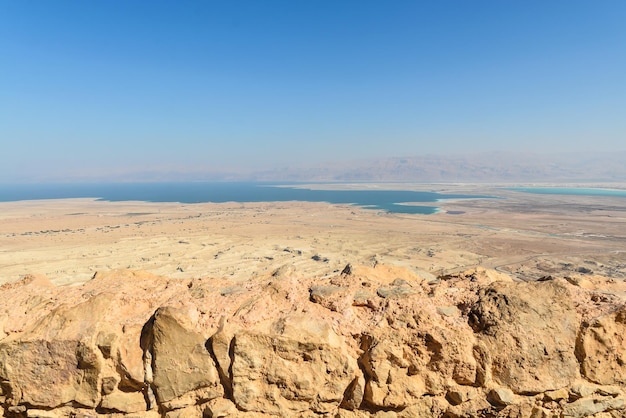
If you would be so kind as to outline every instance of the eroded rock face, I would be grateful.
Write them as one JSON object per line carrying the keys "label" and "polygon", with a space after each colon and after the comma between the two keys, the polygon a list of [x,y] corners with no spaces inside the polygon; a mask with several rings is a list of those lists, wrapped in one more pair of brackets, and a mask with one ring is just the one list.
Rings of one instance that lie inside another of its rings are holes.
{"label": "eroded rock face", "polygon": [[109,294],[101,297],[94,297],[74,306],[60,306],[33,324],[24,333],[11,335],[0,342],[0,379],[9,382],[5,384],[10,394],[10,404],[26,403],[37,407],[52,408],[68,403],[74,403],[89,407],[96,407],[101,400],[100,390],[104,361],[103,356],[93,342],[94,336],[99,326],[95,316],[106,310],[113,299]]}
{"label": "eroded rock face", "polygon": [[623,308],[615,312],[599,317],[583,328],[579,341],[578,350],[582,365],[582,371],[585,377],[594,382],[605,385],[626,384],[626,309]]}
{"label": "eroded rock face", "polygon": [[479,351],[484,370],[483,384],[488,384],[492,380],[495,385],[509,388],[516,393],[527,394],[543,392],[557,389],[570,385],[578,376],[579,365],[574,354],[578,324],[576,312],[566,289],[562,284],[553,282],[541,283],[496,283],[480,290],[479,299],[470,312],[469,322],[475,331],[480,344]]}
{"label": "eroded rock face", "polygon": [[59,340],[47,341],[41,340],[27,341],[17,340],[0,344],[0,379],[4,382],[3,387],[6,392],[7,403],[11,405],[26,404],[42,408],[54,408],[72,402],[88,407],[96,407],[100,400],[100,373],[102,365],[97,353],[81,342],[69,340]]}
{"label": "eroded rock face", "polygon": [[421,397],[445,394],[447,389],[456,384],[474,385],[476,378],[476,362],[473,356],[474,336],[468,325],[462,324],[455,326],[445,323],[438,314],[413,307],[414,311],[397,307],[388,313],[388,327],[377,329],[363,337],[363,354],[360,361],[368,377],[365,394],[366,401],[372,406],[382,408],[403,408],[414,403]]}
{"label": "eroded rock face", "polygon": [[[104,273],[82,286],[59,290],[39,277],[0,288],[0,326],[0,416],[17,417],[256,417],[488,417],[626,417],[625,395],[626,383],[625,353],[626,313],[621,296],[603,294],[595,277],[586,288],[559,278],[539,283],[517,283],[499,273],[479,269],[427,281],[401,267],[351,267],[334,276],[306,279],[289,277],[289,272],[261,280],[234,284],[225,279],[174,280],[135,272]],[[237,287],[237,292],[222,291]]]}
{"label": "eroded rock face", "polygon": [[298,339],[292,338],[293,332],[287,332],[272,334],[240,332],[235,335],[233,345],[232,381],[233,397],[235,403],[241,410],[285,416],[290,416],[310,410],[318,414],[326,414],[336,411],[346,395],[350,402],[353,394],[346,390],[357,383],[360,373],[355,359],[348,356],[336,340],[337,336],[333,334],[326,324],[317,324],[313,319],[312,326],[303,329]]}

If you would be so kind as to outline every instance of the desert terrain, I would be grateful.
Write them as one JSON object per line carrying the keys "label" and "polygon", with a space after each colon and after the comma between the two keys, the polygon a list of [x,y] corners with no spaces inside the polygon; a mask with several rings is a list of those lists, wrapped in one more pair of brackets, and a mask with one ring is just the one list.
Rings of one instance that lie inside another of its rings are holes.
{"label": "desert terrain", "polygon": [[0,203],[0,417],[108,417],[114,418],[275,417],[392,418],[396,417],[615,418],[626,415],[626,240],[626,209],[623,198],[535,195],[504,190],[498,185],[428,185],[430,191],[495,195],[499,198],[444,201],[434,215],[393,214],[346,205],[307,202],[196,204],[97,201],[89,198]]}
{"label": "desert terrain", "polygon": [[[321,276],[339,271],[348,263],[367,265],[382,263],[406,266],[430,277],[481,266],[505,272],[520,280],[532,280],[555,273],[596,274],[618,278],[626,277],[626,206],[623,198],[605,197],[538,195],[509,191],[497,186],[477,185],[418,185],[414,189],[456,193],[494,195],[501,198],[441,202],[441,212],[433,215],[411,215],[387,213],[357,207],[304,202],[268,203],[191,204],[99,201],[88,199],[45,200],[0,203],[0,283],[15,281],[27,274],[43,274],[57,285],[87,282],[96,272],[118,269],[135,269],[175,278],[226,277],[238,282],[249,280],[280,268],[290,268],[305,276]],[[341,187],[408,187],[404,185],[345,185]]]}

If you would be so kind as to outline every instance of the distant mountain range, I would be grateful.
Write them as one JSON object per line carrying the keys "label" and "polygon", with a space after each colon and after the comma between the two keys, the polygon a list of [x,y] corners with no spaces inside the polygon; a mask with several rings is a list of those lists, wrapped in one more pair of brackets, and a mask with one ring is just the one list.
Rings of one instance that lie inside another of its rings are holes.
{"label": "distant mountain range", "polygon": [[367,181],[398,182],[519,182],[552,181],[556,182],[593,181],[619,182],[626,181],[626,151],[615,153],[593,153],[589,154],[575,153],[552,155],[525,153],[486,153],[470,155],[430,155],[350,161],[346,161],[306,168],[289,168],[251,173],[248,179],[262,181],[322,181],[355,182]]}
{"label": "distant mountain range", "polygon": [[428,155],[354,160],[338,158],[331,163],[279,167],[262,170],[212,170],[210,166],[193,168],[159,167],[112,171],[102,174],[102,170],[96,169],[90,173],[52,176],[25,172],[17,181],[28,182],[166,182],[193,181],[262,181],[285,182],[496,182],[626,182],[626,151],[611,153],[569,153],[553,154],[496,152],[461,155]]}

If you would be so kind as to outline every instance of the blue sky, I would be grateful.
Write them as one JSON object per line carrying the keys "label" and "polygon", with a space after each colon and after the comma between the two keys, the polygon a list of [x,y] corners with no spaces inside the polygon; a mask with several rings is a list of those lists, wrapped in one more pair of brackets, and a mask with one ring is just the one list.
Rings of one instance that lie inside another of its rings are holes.
{"label": "blue sky", "polygon": [[0,1],[0,181],[32,178],[74,178],[147,170],[244,170],[309,165],[363,158],[491,151],[618,151],[626,148],[626,1],[576,1],[312,1],[15,1]]}

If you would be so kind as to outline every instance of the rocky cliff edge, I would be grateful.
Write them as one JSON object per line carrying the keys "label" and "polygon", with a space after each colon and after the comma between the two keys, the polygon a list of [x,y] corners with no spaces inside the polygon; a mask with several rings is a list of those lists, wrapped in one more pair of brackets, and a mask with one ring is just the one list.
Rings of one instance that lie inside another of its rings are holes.
{"label": "rocky cliff edge", "polygon": [[190,280],[170,279],[136,271],[117,271],[100,274],[81,286],[55,287],[44,277],[32,276],[0,288],[0,416],[13,417],[261,417],[537,417],[626,417],[626,287],[623,282],[601,277],[546,278],[536,283],[515,282],[507,275],[481,269],[427,280],[406,268],[378,264],[374,267],[348,266],[342,271],[322,278],[299,277],[293,269],[283,268],[250,283],[208,278]]}

